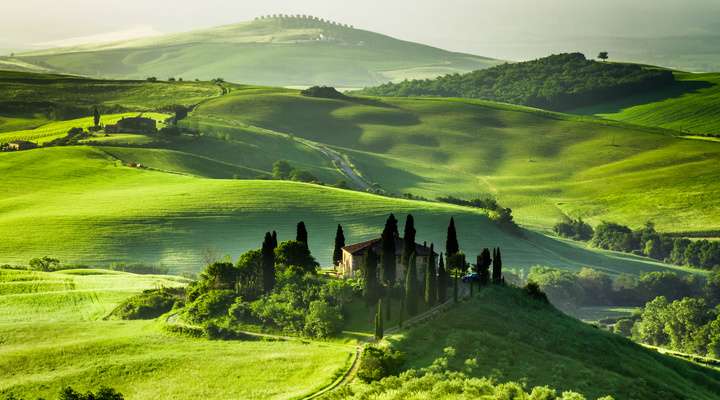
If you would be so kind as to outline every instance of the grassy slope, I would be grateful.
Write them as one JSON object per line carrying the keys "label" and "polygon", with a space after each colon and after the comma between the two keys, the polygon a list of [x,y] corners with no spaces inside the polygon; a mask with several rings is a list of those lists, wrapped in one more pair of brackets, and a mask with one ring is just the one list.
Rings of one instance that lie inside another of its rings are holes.
{"label": "grassy slope", "polygon": [[[107,107],[115,106],[134,111],[152,111],[162,107],[176,104],[193,105],[212,97],[219,96],[222,91],[218,86],[208,82],[178,82],[174,83],[160,82],[95,80],[62,75],[42,74],[33,74],[18,72],[0,71],[0,132],[4,132],[35,128],[50,122],[47,115],[40,114],[39,110],[49,103],[59,106],[71,105],[75,107],[87,108],[89,116],[94,105],[101,105]],[[27,110],[19,111],[6,106],[15,102],[28,104]]]}
{"label": "grassy slope", "polygon": [[[449,52],[431,47],[403,41],[366,31],[317,23],[304,24],[274,20],[262,20],[186,33],[101,45],[93,45],[25,54],[20,57],[21,61],[38,64],[63,71],[92,76],[105,76],[131,78],[182,76],[186,78],[210,79],[221,76],[228,80],[273,85],[297,85],[330,84],[343,87],[361,87],[409,77],[423,77],[475,70],[496,64],[495,60],[463,54]],[[322,34],[334,40],[322,42],[314,40]]]}
{"label": "grassy slope", "polygon": [[327,265],[332,251],[332,241],[337,223],[343,224],[348,242],[358,241],[379,234],[388,213],[393,212],[401,216],[409,212],[414,214],[418,228],[418,239],[442,245],[448,220],[452,215],[456,217],[462,246],[471,258],[484,247],[502,246],[508,266],[523,268],[541,264],[577,269],[587,265],[612,272],[641,272],[665,267],[639,258],[589,250],[572,243],[555,240],[530,231],[525,239],[516,238],[497,229],[480,211],[453,206],[386,198],[368,194],[290,182],[207,179],[124,167],[106,152],[107,148],[79,147],[63,147],[0,154],[0,191],[6,194],[0,201],[0,252],[5,262],[24,262],[33,257],[52,254],[66,261],[105,263],[120,261],[160,262],[178,269],[199,270],[204,249],[215,249],[234,258],[247,249],[259,247],[264,231],[277,228],[281,241],[295,236],[295,223],[302,218],[308,225],[312,250],[322,264]]}
{"label": "grassy slope", "polygon": [[696,134],[720,134],[720,74],[716,73],[702,74],[676,73],[677,83],[667,89],[629,98],[614,102],[576,110],[575,113],[597,115],[605,118],[649,126],[656,126]]}
{"label": "grassy slope", "polygon": [[68,385],[84,390],[106,385],[114,387],[131,399],[153,399],[162,398],[185,399],[208,398],[286,399],[299,397],[329,384],[338,370],[344,367],[353,349],[329,344],[290,342],[227,342],[172,336],[162,333],[159,321],[102,321],[102,317],[123,299],[143,289],[182,284],[179,278],[137,275],[97,270],[83,270],[48,273],[0,270],[0,371],[0,396],[11,393],[24,398],[51,398]]}
{"label": "grassy slope", "polygon": [[547,385],[563,390],[575,390],[593,399],[608,394],[617,399],[716,399],[720,389],[720,372],[656,353],[619,336],[598,330],[528,298],[519,289],[498,287],[483,289],[473,300],[457,307],[427,324],[390,338],[392,344],[407,354],[407,367],[425,367],[442,354],[443,348],[451,346],[457,349],[459,363],[468,358],[477,358],[478,366],[472,373],[479,376],[492,376],[501,381],[526,381],[528,386]]}
{"label": "grassy slope", "polygon": [[715,162],[720,155],[720,147],[714,143],[679,139],[667,133],[647,131],[636,127],[487,102],[453,99],[352,99],[348,101],[306,98],[291,90],[240,90],[202,104],[194,115],[213,116],[287,133],[335,146],[348,154],[367,177],[394,193],[408,192],[433,198],[441,195],[474,196],[480,193],[494,193],[503,204],[511,206],[522,223],[544,227],[550,226],[563,215],[581,216],[595,223],[604,220],[613,220],[636,226],[653,219],[661,230],[683,232],[714,230],[720,227],[720,220],[716,218],[719,171]]}

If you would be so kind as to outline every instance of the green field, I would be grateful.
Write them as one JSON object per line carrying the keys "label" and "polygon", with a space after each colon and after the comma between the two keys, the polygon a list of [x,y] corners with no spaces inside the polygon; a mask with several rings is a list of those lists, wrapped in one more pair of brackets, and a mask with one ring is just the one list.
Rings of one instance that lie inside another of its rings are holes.
{"label": "green field", "polygon": [[596,115],[605,118],[633,123],[641,125],[666,128],[692,134],[709,135],[720,135],[720,74],[716,73],[695,74],[689,73],[675,73],[677,82],[666,89],[628,98],[618,101],[572,111],[575,113]]}
{"label": "green field", "polygon": [[464,370],[463,360],[474,357],[478,363],[472,375],[492,377],[501,382],[510,381],[526,382],[528,386],[545,385],[561,390],[573,390],[593,399],[610,394],[616,399],[652,400],[657,399],[716,399],[720,389],[720,372],[657,353],[621,337],[582,323],[528,297],[520,289],[494,286],[484,289],[474,298],[425,324],[388,338],[394,347],[406,353],[406,368],[428,367],[436,358],[443,356],[443,349],[450,346],[457,350],[456,358],[450,361],[452,367]]}
{"label": "green field", "polygon": [[470,71],[496,65],[499,61],[467,54],[455,53],[415,43],[407,42],[364,30],[293,18],[289,19],[265,19],[185,33],[131,40],[125,42],[64,48],[20,54],[16,58],[6,59],[7,63],[38,65],[58,71],[89,76],[141,79],[152,75],[164,79],[172,76],[206,80],[222,77],[229,81],[283,86],[324,84],[355,88],[408,78],[434,77],[450,73]]}
{"label": "green field", "polygon": [[548,228],[564,215],[583,218],[593,223],[608,220],[638,226],[652,219],[663,232],[694,232],[718,230],[720,222],[715,216],[718,208],[718,169],[715,162],[719,156],[720,146],[715,143],[680,139],[668,132],[496,103],[456,99],[399,98],[395,99],[355,98],[336,100],[303,97],[291,90],[246,88],[204,103],[193,113],[193,118],[222,118],[327,144],[348,155],[364,176],[391,193],[410,193],[431,198],[447,195],[461,196],[494,195],[504,205],[512,208],[518,220],[525,225]]}
{"label": "green field", "polygon": [[77,270],[48,273],[0,269],[0,372],[0,396],[12,394],[25,398],[54,398],[63,387],[70,385],[81,390],[96,390],[99,385],[113,386],[130,399],[155,399],[162,398],[185,399],[210,398],[281,399],[297,398],[320,389],[331,382],[339,371],[344,370],[354,348],[326,343],[291,341],[280,342],[262,341],[213,341],[166,334],[161,329],[162,321],[122,321],[102,319],[122,300],[144,289],[183,285],[184,279],[162,276],[149,276],[99,270]]}

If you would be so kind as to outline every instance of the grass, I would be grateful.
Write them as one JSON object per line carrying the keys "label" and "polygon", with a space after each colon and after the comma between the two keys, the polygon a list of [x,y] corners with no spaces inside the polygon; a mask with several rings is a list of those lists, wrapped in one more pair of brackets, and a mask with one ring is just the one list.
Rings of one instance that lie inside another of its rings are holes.
{"label": "grass", "polygon": [[63,387],[70,385],[81,390],[95,390],[100,385],[113,386],[128,398],[137,399],[171,398],[178,399],[208,398],[287,399],[302,397],[329,384],[346,364],[354,348],[320,343],[251,341],[245,342],[197,339],[163,333],[160,321],[105,321],[100,319],[122,300],[141,290],[159,285],[174,286],[185,283],[181,278],[139,275],[99,270],[84,270],[47,273],[0,269],[0,368],[0,396],[12,394],[26,398],[53,398]]}
{"label": "grass", "polygon": [[676,83],[665,89],[609,103],[581,109],[573,112],[584,114],[591,114],[610,119],[628,122],[641,125],[666,128],[688,133],[704,135],[711,134],[720,134],[720,74],[716,73],[693,74],[689,73],[676,73]]}
{"label": "grass", "polygon": [[[482,57],[450,52],[358,29],[339,27],[317,22],[299,24],[274,20],[261,20],[185,33],[140,39],[106,45],[93,45],[20,54],[16,60],[33,65],[37,64],[60,71],[90,76],[143,79],[147,76],[197,78],[209,80],[219,76],[231,81],[284,86],[326,84],[344,87],[365,87],[393,80],[440,75],[455,72],[466,72],[495,65],[498,61]],[[322,35],[330,39],[325,41],[315,40]]]}
{"label": "grass", "polygon": [[81,262],[93,265],[105,265],[115,262],[147,262],[169,266],[175,270],[198,271],[202,266],[203,253],[209,249],[235,258],[248,249],[258,248],[266,230],[277,229],[281,241],[295,237],[295,223],[303,219],[309,228],[311,249],[320,263],[328,266],[337,223],[343,225],[348,244],[379,235],[386,218],[392,212],[402,218],[409,212],[415,216],[419,240],[433,242],[440,248],[444,242],[445,229],[451,216],[456,218],[462,247],[471,259],[484,247],[502,246],[507,265],[526,269],[536,264],[549,265],[577,270],[583,266],[591,266],[612,273],[628,272],[637,273],[669,267],[643,258],[588,249],[579,244],[555,239],[529,231],[524,238],[518,238],[499,229],[479,210],[441,204],[396,199],[315,185],[277,181],[210,179],[127,167],[109,154],[118,149],[79,146],[47,148],[21,152],[0,154],[0,191],[6,194],[0,201],[0,229],[2,262],[25,263],[31,258],[47,255],[58,257],[64,262]]}
{"label": "grass", "polygon": [[[93,116],[75,119],[49,123],[33,129],[0,133],[0,144],[18,140],[31,141],[38,144],[42,144],[52,140],[66,136],[70,129],[77,127],[86,129],[95,125],[94,124]],[[121,119],[127,117],[135,117],[139,113],[123,113],[106,115],[101,117],[101,123],[106,125],[115,123]],[[143,116],[157,120],[161,125],[171,115],[158,113],[143,113]]]}
{"label": "grass", "polygon": [[463,360],[475,358],[478,366],[471,373],[477,376],[490,376],[501,382],[510,381],[526,382],[529,386],[546,385],[562,390],[573,390],[592,398],[610,395],[617,399],[715,399],[720,389],[720,372],[648,350],[620,336],[611,334],[582,323],[528,297],[519,289],[507,287],[491,287],[484,289],[471,300],[425,324],[389,338],[393,346],[407,354],[406,368],[428,367],[434,359],[442,356],[444,347],[452,346],[457,350],[456,360],[451,362],[457,368],[464,369]]}
{"label": "grass", "polygon": [[720,155],[720,144],[678,138],[668,132],[629,125],[488,102],[456,99],[392,99],[358,98],[335,100],[302,97],[296,91],[277,89],[240,89],[226,96],[203,103],[193,117],[220,118],[284,133],[330,145],[347,154],[366,177],[393,193],[411,193],[432,198],[451,194],[467,198],[484,194],[495,195],[503,205],[511,207],[518,220],[526,225],[547,229],[563,216],[582,217],[594,224],[607,220],[638,226],[652,219],[662,231],[689,233],[714,230],[720,225],[718,215],[718,169],[714,162]]}

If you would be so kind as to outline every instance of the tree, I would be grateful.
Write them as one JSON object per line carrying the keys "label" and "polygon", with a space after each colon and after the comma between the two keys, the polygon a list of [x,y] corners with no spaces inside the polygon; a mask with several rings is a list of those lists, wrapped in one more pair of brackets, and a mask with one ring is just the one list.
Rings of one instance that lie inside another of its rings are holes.
{"label": "tree", "polygon": [[457,268],[453,268],[455,269],[452,269],[453,277],[453,299],[454,303],[458,303],[459,299],[459,290],[458,286],[459,276],[459,271]]}
{"label": "tree", "polygon": [[375,318],[375,340],[381,340],[384,335],[383,323],[382,308],[382,300],[380,297],[377,301],[376,313]]}
{"label": "tree", "polygon": [[380,297],[380,285],[378,281],[378,258],[376,253],[370,248],[368,248],[363,268],[363,273],[364,277],[363,284],[363,296],[368,306],[376,303]]}
{"label": "tree", "polygon": [[298,241],[287,241],[278,245],[278,248],[274,249],[275,259],[275,263],[286,268],[298,268],[304,273],[310,273],[315,274],[319,265],[312,255],[306,244]]}
{"label": "tree", "polygon": [[208,265],[202,274],[203,280],[207,281],[210,287],[217,290],[232,290],[236,288],[238,276],[238,270],[232,263],[226,262],[215,262],[215,263]]}
{"label": "tree", "polygon": [[415,252],[415,248],[416,232],[414,225],[414,219],[412,215],[408,214],[406,218],[404,229],[404,235],[403,262],[404,265],[409,265],[409,256]]}
{"label": "tree", "polygon": [[609,54],[607,51],[603,51],[599,53],[598,58],[599,59],[603,61],[607,61],[609,58]]}
{"label": "tree", "polygon": [[437,281],[438,289],[438,303],[445,303],[447,300],[447,290],[449,282],[449,276],[444,264],[444,258],[442,252],[439,257],[438,278],[438,283]]}
{"label": "tree", "polygon": [[411,317],[416,315],[418,312],[418,302],[420,298],[419,287],[418,289],[417,272],[415,252],[410,255],[410,260],[408,269],[406,275],[404,295],[405,299],[405,304],[407,315]]}
{"label": "tree", "polygon": [[237,271],[237,278],[236,291],[244,301],[253,301],[260,297],[263,292],[263,284],[262,280],[263,272],[263,255],[261,250],[251,250],[241,255],[236,265]]}
{"label": "tree", "polygon": [[425,287],[424,298],[425,302],[428,307],[432,307],[436,304],[437,300],[437,278],[435,266],[434,250],[434,246],[435,245],[431,244],[430,249],[430,254],[427,267],[425,270]]}
{"label": "tree", "polygon": [[478,257],[476,266],[479,277],[479,281],[481,285],[487,285],[490,281],[490,273],[489,269],[491,265],[492,261],[489,249],[484,248],[481,253]]}
{"label": "tree", "polygon": [[278,244],[277,233],[275,230],[273,230],[271,235],[272,241],[273,249],[277,248],[279,243]]}
{"label": "tree", "polygon": [[339,224],[336,231],[334,247],[333,256],[333,265],[335,266],[339,265],[342,261],[342,248],[345,247],[345,238],[342,226]]}
{"label": "tree", "polygon": [[283,160],[277,160],[273,165],[272,173],[274,178],[281,180],[286,180],[290,178],[290,175],[293,169],[291,165],[287,161]]}
{"label": "tree", "polygon": [[275,285],[275,251],[272,236],[268,231],[265,236],[261,249],[262,257],[262,266],[263,288],[264,293],[270,293],[273,289]]}
{"label": "tree", "polygon": [[385,283],[394,283],[396,279],[396,249],[397,227],[397,221],[392,213],[387,219],[385,227],[381,236],[382,260],[382,278]]}
{"label": "tree", "polygon": [[34,270],[43,271],[47,272],[57,270],[60,266],[60,262],[58,259],[46,256],[32,259],[29,262],[30,269]]}
{"label": "tree", "polygon": [[498,248],[494,250],[494,255],[492,263],[493,268],[492,273],[492,280],[494,284],[498,284],[503,283],[501,250]]}
{"label": "tree", "polygon": [[100,121],[100,114],[98,109],[97,106],[95,106],[93,112],[94,127],[99,127]]}
{"label": "tree", "polygon": [[454,219],[452,216],[447,230],[446,249],[446,256],[450,257],[454,255],[459,252],[459,247],[455,225]]}
{"label": "tree", "polygon": [[308,234],[306,228],[306,227],[303,221],[301,221],[297,224],[296,235],[296,241],[300,242],[305,244],[305,246],[308,246]]}

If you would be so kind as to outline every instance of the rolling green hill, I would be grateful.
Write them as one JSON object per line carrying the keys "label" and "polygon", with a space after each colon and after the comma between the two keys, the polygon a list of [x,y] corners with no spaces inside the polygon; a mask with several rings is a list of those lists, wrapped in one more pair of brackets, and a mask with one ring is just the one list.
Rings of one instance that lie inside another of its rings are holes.
{"label": "rolling green hill", "polygon": [[301,17],[261,18],[254,21],[186,33],[132,40],[124,42],[64,48],[21,54],[16,58],[17,62],[37,65],[52,70],[89,76],[142,79],[149,76],[210,79],[220,77],[230,81],[286,86],[297,85],[331,84],[342,87],[361,87],[408,78],[432,77],[455,72],[465,72],[495,65],[497,61],[482,57],[445,51],[428,46],[402,41],[379,34],[321,20]]}
{"label": "rolling green hill", "polygon": [[[415,216],[419,240],[433,242],[440,246],[444,243],[445,229],[451,216],[456,218],[462,247],[471,258],[484,247],[503,246],[507,265],[526,269],[538,264],[577,269],[587,265],[613,273],[637,273],[669,267],[640,258],[587,249],[575,243],[561,241],[529,231],[525,237],[516,237],[497,228],[482,211],[450,205],[395,199],[357,192],[294,182],[212,179],[127,167],[112,156],[113,151],[128,149],[80,146],[47,148],[13,153],[0,153],[0,190],[6,194],[0,201],[0,251],[2,262],[25,263],[31,258],[47,255],[58,257],[65,262],[78,262],[100,265],[121,261],[159,263],[172,267],[173,271],[199,271],[202,267],[203,254],[208,250],[235,258],[245,251],[259,246],[265,231],[276,229],[281,240],[294,237],[296,221],[304,219],[309,229],[311,250],[323,265],[329,265],[336,225],[342,223],[349,244],[379,235],[387,215],[392,212],[401,217],[410,212]],[[172,164],[185,162],[182,158],[173,160]]]}
{"label": "rolling green hill", "polygon": [[661,231],[678,232],[718,231],[720,221],[716,218],[719,170],[715,161],[720,155],[720,144],[679,138],[671,132],[478,100],[427,98],[369,98],[327,99],[304,97],[294,91],[279,89],[241,89],[223,97],[204,102],[190,118],[218,118],[288,134],[326,144],[347,155],[366,178],[392,193],[410,193],[430,198],[451,195],[467,198],[481,194],[495,195],[502,205],[511,207],[520,223],[548,228],[564,215],[584,218],[594,223],[607,220],[638,226],[652,219]]}
{"label": "rolling green hill", "polygon": [[638,95],[630,96],[621,100],[597,105],[572,111],[574,113],[599,116],[605,118],[628,122],[635,124],[672,129],[690,134],[707,135],[720,135],[720,74],[715,73],[697,74],[675,72],[676,82],[666,88]]}
{"label": "rolling green hill", "polygon": [[346,363],[355,348],[324,343],[292,341],[214,341],[164,333],[161,321],[124,321],[103,319],[121,301],[145,289],[185,285],[186,280],[176,277],[139,275],[101,270],[72,270],[49,273],[0,269],[0,372],[0,398],[12,394],[19,398],[56,398],[61,389],[70,385],[79,390],[97,390],[99,385],[112,386],[131,399],[195,399],[199,398],[294,399],[311,393],[331,383],[339,371],[346,369]]}
{"label": "rolling green hill", "polygon": [[561,391],[573,390],[593,399],[610,394],[615,399],[653,400],[658,399],[716,399],[720,389],[720,372],[667,356],[642,347],[620,336],[603,331],[567,316],[548,305],[532,299],[517,288],[491,286],[482,290],[475,297],[426,323],[389,338],[391,345],[407,354],[406,368],[429,367],[433,360],[444,355],[442,350],[449,346],[457,351],[449,361],[450,368],[466,371],[469,365],[463,363],[467,359],[476,359],[476,364],[470,375],[491,377],[499,381],[524,381],[530,386],[548,385]]}
{"label": "rolling green hill", "polygon": [[366,89],[361,93],[378,96],[426,96],[475,98],[556,110],[564,110],[582,105],[589,105],[670,86],[674,81],[672,71],[634,64],[608,63],[589,60],[580,52],[554,55],[531,61],[499,65],[485,70],[481,70],[461,75],[455,74],[432,79],[406,81],[388,84]]}

